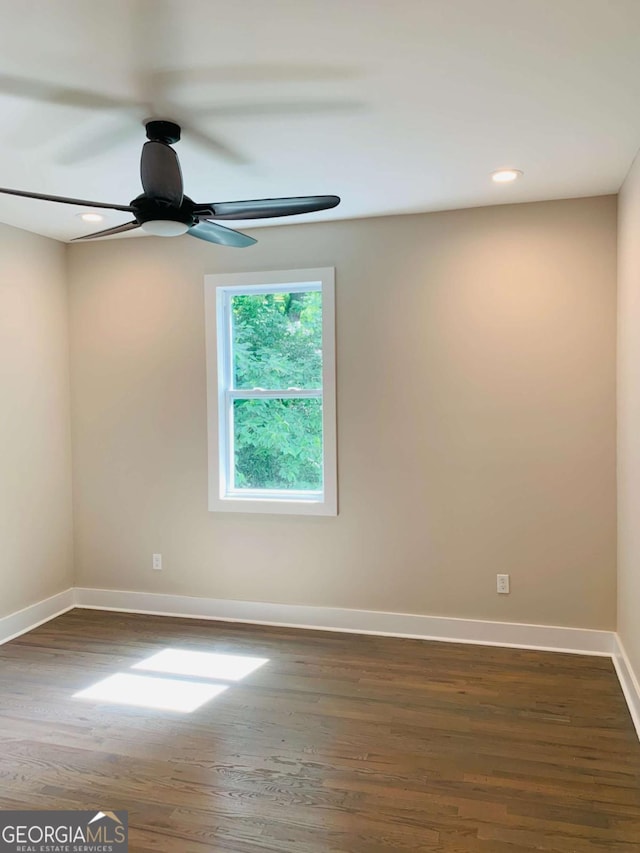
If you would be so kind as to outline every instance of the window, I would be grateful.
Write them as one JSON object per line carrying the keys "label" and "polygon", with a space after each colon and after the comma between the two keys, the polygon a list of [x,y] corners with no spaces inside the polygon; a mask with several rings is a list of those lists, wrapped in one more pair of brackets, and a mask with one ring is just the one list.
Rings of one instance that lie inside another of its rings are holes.
{"label": "window", "polygon": [[226,511],[337,515],[336,462],[334,272],[333,268],[278,272],[216,275],[205,277],[209,443],[209,510]]}

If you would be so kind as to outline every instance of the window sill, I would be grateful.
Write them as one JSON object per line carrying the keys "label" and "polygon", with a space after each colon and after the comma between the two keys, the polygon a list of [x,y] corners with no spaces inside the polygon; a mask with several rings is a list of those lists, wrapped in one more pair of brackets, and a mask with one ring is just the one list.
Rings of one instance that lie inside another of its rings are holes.
{"label": "window sill", "polygon": [[222,498],[211,498],[209,504],[209,512],[216,512],[252,513],[269,514],[302,515],[334,517],[338,514],[336,504],[326,500],[312,500],[306,499],[302,500],[277,498],[273,499],[263,498],[257,499],[241,497],[226,497]]}

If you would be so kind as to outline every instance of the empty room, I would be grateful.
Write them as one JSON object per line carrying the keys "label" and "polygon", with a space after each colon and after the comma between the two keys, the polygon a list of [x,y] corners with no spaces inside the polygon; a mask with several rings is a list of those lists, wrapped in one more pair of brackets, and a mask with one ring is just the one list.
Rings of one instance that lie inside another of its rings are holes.
{"label": "empty room", "polygon": [[0,0],[0,853],[533,853],[640,853],[640,123],[640,0],[156,0]]}

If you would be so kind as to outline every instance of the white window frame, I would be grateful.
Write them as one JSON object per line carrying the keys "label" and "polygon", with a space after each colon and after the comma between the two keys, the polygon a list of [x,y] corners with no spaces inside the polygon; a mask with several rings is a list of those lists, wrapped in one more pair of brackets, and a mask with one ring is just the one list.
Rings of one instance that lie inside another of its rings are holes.
{"label": "white window frame", "polygon": [[[336,388],[335,375],[335,269],[328,267],[296,270],[206,275],[205,280],[205,310],[206,332],[209,494],[209,511],[220,511],[337,516]],[[233,440],[231,414],[234,399],[247,397],[261,399],[319,397],[319,391],[245,389],[235,391],[232,386],[231,325],[230,298],[247,293],[299,292],[319,289],[322,294],[322,364],[323,442],[323,490],[316,492],[298,492],[287,490],[232,490],[231,484],[233,457]]]}

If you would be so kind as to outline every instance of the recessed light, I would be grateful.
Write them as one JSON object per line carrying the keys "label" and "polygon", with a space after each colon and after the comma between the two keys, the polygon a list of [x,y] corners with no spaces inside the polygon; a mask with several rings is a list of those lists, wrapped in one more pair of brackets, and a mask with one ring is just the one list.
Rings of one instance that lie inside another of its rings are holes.
{"label": "recessed light", "polygon": [[523,175],[523,171],[516,169],[508,168],[506,169],[501,169],[497,170],[492,173],[492,180],[497,183],[506,183],[514,181]]}
{"label": "recessed light", "polygon": [[101,222],[105,219],[104,215],[96,213],[90,212],[86,212],[77,215],[85,222],[92,223],[96,223]]}

